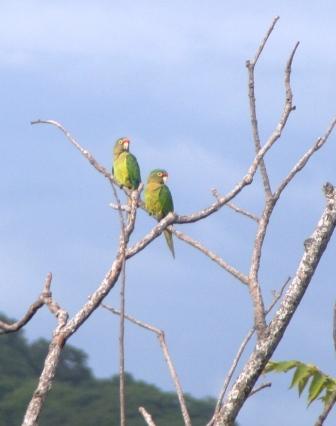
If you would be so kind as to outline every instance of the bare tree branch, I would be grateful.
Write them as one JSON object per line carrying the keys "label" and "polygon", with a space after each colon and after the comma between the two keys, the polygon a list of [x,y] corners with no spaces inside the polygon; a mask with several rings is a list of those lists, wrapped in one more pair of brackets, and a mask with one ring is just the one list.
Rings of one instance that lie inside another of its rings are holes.
{"label": "bare tree branch", "polygon": [[[226,206],[230,208],[236,212],[241,214],[257,222],[258,223],[259,222],[259,218],[254,214],[249,212],[246,210],[241,208],[230,202],[229,202],[225,204],[227,205]],[[218,190],[215,188],[214,187],[211,191],[212,195],[218,200],[220,199],[220,196]]]}
{"label": "bare tree branch", "polygon": [[[207,425],[208,426],[212,426],[220,411],[221,407],[223,403],[224,397],[237,366],[246,347],[256,330],[254,326],[249,330],[247,334],[244,338],[239,348],[230,368],[225,379],[224,383],[217,402],[213,417]],[[273,308],[276,304],[281,298],[286,287],[290,281],[290,276],[286,281],[281,288],[279,292],[274,292],[273,300],[270,305],[265,312],[266,314],[270,313]]]}
{"label": "bare tree branch", "polygon": [[11,324],[7,323],[3,321],[0,321],[0,335],[18,331],[25,325],[26,325],[39,309],[44,306],[45,302],[44,295],[47,291],[46,287],[49,279],[50,273],[49,273],[45,281],[43,291],[35,302],[31,304],[23,318]]}
{"label": "bare tree branch", "polygon": [[49,348],[42,372],[39,379],[38,385],[27,408],[23,421],[22,426],[37,426],[37,420],[41,411],[48,391],[49,391],[52,380],[54,379],[56,368],[58,364],[61,352],[65,342],[64,336],[62,332],[67,323],[68,315],[53,299],[50,289],[52,277],[51,273],[49,273],[46,278],[43,293],[42,292],[43,303],[47,305],[52,314],[55,315],[58,321],[58,325],[55,330]]}
{"label": "bare tree branch", "polygon": [[[276,202],[273,198],[270,191],[267,190],[267,193],[265,207],[259,223],[251,259],[251,266],[249,276],[250,286],[249,284],[250,294],[253,302],[255,323],[258,336],[259,339],[264,335],[266,327],[264,304],[258,278],[262,248],[268,226],[269,220],[274,208]],[[282,115],[276,128],[270,137],[270,140],[277,139],[281,136],[282,131],[284,128],[291,112],[294,108],[292,104],[292,93],[290,84],[291,66],[298,44],[297,42],[287,62],[285,70],[285,87],[286,97]],[[269,34],[272,30],[272,26],[269,32]],[[275,24],[276,20],[272,23]]]}
{"label": "bare tree branch", "polygon": [[[115,259],[110,269],[95,292],[89,298],[89,299],[73,318],[64,324],[64,315],[55,313],[58,319],[59,324],[54,333],[39,381],[38,385],[28,406],[23,422],[23,426],[36,426],[47,394],[50,389],[54,379],[56,369],[59,362],[60,355],[64,345],[70,336],[78,330],[83,323],[94,311],[100,304],[104,298],[114,286],[120,274],[125,257],[125,250],[130,236],[133,231],[136,217],[136,209],[139,191],[133,191],[131,195],[132,201],[131,211],[128,224],[125,229],[125,234],[121,231],[118,251]],[[46,303],[52,311],[56,305],[52,303]]]}
{"label": "bare tree branch", "polygon": [[252,61],[253,66],[256,64],[272,32],[277,22],[280,18],[281,17],[277,16],[273,19],[273,21],[271,25],[259,46],[256,53],[254,58]]}
{"label": "bare tree branch", "polygon": [[62,326],[67,322],[68,316],[67,312],[61,309],[59,305],[52,299],[52,294],[50,290],[51,283],[52,279],[52,274],[48,273],[45,280],[43,289],[39,297],[28,309],[28,310],[21,320],[14,322],[16,323],[9,324],[3,321],[0,321],[0,335],[18,331],[25,325],[26,325],[39,309],[45,305],[47,306],[51,313],[57,317],[59,321]]}
{"label": "bare tree branch", "polygon": [[273,197],[274,201],[278,199],[283,191],[296,175],[296,174],[300,172],[308,162],[314,153],[320,149],[327,141],[329,137],[334,129],[336,125],[336,116],[329,126],[327,130],[323,136],[318,138],[314,144],[302,157],[296,164],[289,173],[286,177],[281,183],[275,192]]}
{"label": "bare tree branch", "polygon": [[205,218],[217,211],[224,205],[231,201],[235,196],[239,194],[244,187],[251,184],[253,180],[261,160],[279,138],[287,120],[287,116],[282,116],[277,127],[263,147],[260,150],[255,157],[245,175],[225,196],[221,196],[217,201],[208,207],[197,212],[192,213],[189,215],[176,215],[175,220],[168,224],[177,223],[181,224],[186,223],[193,223]]}
{"label": "bare tree branch", "polygon": [[[123,253],[122,251],[123,260],[121,274],[120,297],[120,311],[119,344],[119,367],[120,387],[119,391],[120,403],[120,426],[126,426],[126,412],[125,389],[125,351],[124,338],[125,330],[124,332],[125,323],[124,325],[125,305],[126,272],[126,262],[125,258],[126,248],[126,244],[123,244]],[[125,240],[127,232],[130,232],[130,226],[134,226],[135,220],[135,216],[139,198],[143,186],[141,183],[137,191],[131,191],[131,198],[130,211],[128,215],[128,222],[126,227],[123,215],[122,213],[120,201],[113,183],[111,183],[113,188],[115,198],[117,202],[120,219],[121,230],[124,241]]]}
{"label": "bare tree branch", "polygon": [[226,262],[220,257],[205,247],[199,242],[195,240],[183,233],[171,227],[170,230],[176,237],[192,246],[197,249],[203,253],[236,278],[244,284],[248,286],[249,280],[248,282],[248,277],[230,265]]}
{"label": "bare tree branch", "polygon": [[[254,309],[254,326],[243,341],[226,379],[222,393],[218,401],[214,417],[209,425],[231,425],[245,400],[259,388],[253,391],[253,387],[265,365],[272,355],[307,288],[330,237],[334,230],[336,219],[336,192],[331,185],[326,186],[327,207],[311,238],[306,241],[304,254],[295,276],[278,311],[267,327],[266,316],[269,310],[265,310],[259,280],[259,271],[263,245],[271,215],[282,192],[295,175],[303,168],[314,153],[324,145],[336,124],[335,118],[325,135],[317,140],[292,169],[273,195],[265,162],[265,155],[280,137],[291,112],[295,109],[292,102],[293,98],[290,81],[292,62],[299,43],[296,44],[287,62],[284,75],[285,99],[283,110],[277,126],[263,146],[260,140],[256,107],[254,69],[279,17],[275,17],[258,49],[254,58],[246,63],[249,79],[249,98],[251,122],[256,155],[245,175],[224,197],[215,192],[216,201],[206,208],[188,215],[178,215],[172,212],[154,226],[140,241],[128,249],[129,238],[134,229],[137,207],[143,207],[137,190],[134,194],[124,188],[125,193],[133,199],[131,207],[121,205],[115,189],[113,176],[95,160],[91,153],[83,148],[79,144],[61,124],[53,120],[37,120],[31,124],[49,124],[57,127],[91,164],[94,168],[111,182],[118,203],[111,206],[117,209],[121,218],[121,231],[118,251],[110,269],[97,289],[76,315],[69,322],[67,314],[52,298],[50,291],[51,276],[46,288],[37,301],[31,305],[23,319],[14,324],[0,323],[3,333],[15,331],[28,322],[37,311],[45,304],[58,320],[58,326],[54,332],[39,384],[28,407],[23,426],[35,426],[45,398],[53,380],[61,351],[66,341],[94,311],[113,287],[122,274],[120,314],[120,372],[121,424],[125,426],[125,416],[122,412],[124,389],[123,383],[124,357],[123,341],[125,310],[125,262],[147,246],[167,228],[176,223],[192,223],[205,218],[214,213],[225,205],[237,212],[256,221],[258,226],[251,258],[249,276],[244,275],[198,242],[171,227],[176,236],[201,251],[242,282],[248,285]],[[231,200],[253,181],[258,168],[260,169],[266,200],[261,218],[233,204]],[[227,400],[223,403],[224,395],[242,354],[255,329],[258,335],[257,344],[248,361],[228,395]],[[165,341],[163,330],[153,330],[158,336],[164,354]],[[155,424],[144,408],[140,407],[140,411],[148,425]],[[128,212],[127,226],[123,220],[123,210]],[[182,413],[186,425],[190,426],[183,412],[183,405],[180,400]],[[336,348],[336,333],[334,324],[334,336]],[[190,418],[186,410],[189,423]]]}
{"label": "bare tree branch", "polygon": [[[259,221],[259,217],[253,213],[250,212],[234,204],[234,203],[229,202],[225,205],[230,208],[236,212],[241,214],[253,220],[258,223]],[[129,206],[127,205],[121,205],[120,207],[122,211],[129,212],[130,210]],[[114,203],[110,203],[109,206],[115,210],[119,210],[118,204]],[[217,194],[216,199],[220,198],[220,197],[216,189],[212,189],[212,193],[214,194],[216,193]],[[139,207],[142,207],[146,212],[146,210],[143,206],[143,204],[140,200],[139,205]]]}
{"label": "bare tree branch", "polygon": [[334,406],[336,402],[336,391],[333,396],[329,402],[324,408],[323,411],[318,418],[314,426],[322,426],[327,417]]}
{"label": "bare tree branch", "polygon": [[148,426],[156,426],[153,420],[152,419],[151,415],[148,413],[144,407],[139,407],[139,411],[141,415],[142,415]]}
{"label": "bare tree branch", "polygon": [[[260,138],[259,134],[257,117],[256,108],[256,101],[254,88],[255,84],[254,79],[254,72],[255,66],[266,44],[268,39],[272,32],[276,24],[279,19],[278,15],[273,21],[265,36],[257,50],[257,51],[253,60],[246,60],[246,66],[248,70],[248,90],[250,111],[251,121],[252,130],[256,153],[260,150],[261,146]],[[270,198],[272,195],[268,174],[266,168],[264,158],[260,162],[259,166],[265,191],[266,199]]]}
{"label": "bare tree branch", "polygon": [[216,426],[223,425],[228,426],[232,425],[239,411],[271,356],[279,343],[306,290],[317,267],[320,259],[334,231],[336,223],[336,192],[334,188],[331,184],[326,184],[325,189],[327,203],[326,207],[311,237],[305,241],[305,250],[297,271],[291,283],[279,308],[267,329],[265,337],[259,340],[253,352],[236,381],[220,411],[215,423]]}
{"label": "bare tree branch", "polygon": [[54,126],[61,130],[72,145],[74,145],[80,152],[90,163],[96,170],[104,176],[110,181],[117,185],[119,185],[115,181],[111,173],[98,163],[90,152],[82,147],[75,139],[70,133],[69,131],[64,128],[62,124],[54,120],[43,120],[39,119],[31,122],[32,125],[39,124],[49,124]]}
{"label": "bare tree branch", "polygon": [[[119,398],[120,406],[119,404],[120,414],[120,426],[126,426],[126,414],[125,391],[125,358],[124,335],[124,323],[125,301],[126,272],[125,255],[126,245],[122,243],[122,264],[121,273],[120,296],[120,311],[121,311],[119,327]],[[125,221],[120,201],[114,184],[111,180],[112,191],[113,190],[114,197],[117,203],[119,217],[120,223],[121,234],[120,235],[124,242],[126,238],[126,232]],[[132,206],[134,209],[134,202],[130,208],[130,212]]]}
{"label": "bare tree branch", "polygon": [[334,348],[336,352],[336,301],[334,305],[333,316],[333,336]]}
{"label": "bare tree branch", "polygon": [[[131,322],[156,334],[158,338],[163,354],[164,358],[166,362],[177,393],[185,426],[191,426],[191,420],[187,408],[181,384],[178,377],[177,373],[168,350],[168,346],[165,340],[165,336],[164,331],[160,329],[149,324],[139,320],[129,315],[125,314],[125,318]],[[120,315],[121,312],[112,307],[102,303],[101,306],[116,315]]]}
{"label": "bare tree branch", "polygon": [[255,331],[254,327],[249,330],[249,331],[243,340],[234,359],[227,375],[224,382],[223,387],[220,393],[216,406],[213,417],[207,425],[208,426],[212,426],[219,414],[222,406],[225,394],[228,388],[229,384],[236,369],[240,359],[248,343],[252,337]]}
{"label": "bare tree branch", "polygon": [[55,331],[56,332],[58,332],[58,329],[63,328],[66,324],[68,320],[68,313],[60,307],[58,303],[52,298],[52,294],[50,288],[51,287],[52,275],[51,273],[48,273],[45,282],[45,287],[42,296],[44,300],[44,304],[48,307],[49,311],[57,318],[59,324]]}
{"label": "bare tree branch", "polygon": [[130,212],[130,207],[127,205],[122,205],[118,206],[118,204],[112,203],[110,203],[109,206],[115,210],[120,210],[126,212]]}
{"label": "bare tree branch", "polygon": [[225,205],[230,208],[236,212],[248,217],[258,223],[259,221],[259,217],[256,215],[246,210],[241,208],[230,202],[229,202]]}
{"label": "bare tree branch", "polygon": [[250,393],[248,397],[249,398],[254,395],[258,392],[264,389],[272,386],[272,383],[270,382],[266,382],[268,383],[264,383],[259,386],[258,387],[253,389]]}

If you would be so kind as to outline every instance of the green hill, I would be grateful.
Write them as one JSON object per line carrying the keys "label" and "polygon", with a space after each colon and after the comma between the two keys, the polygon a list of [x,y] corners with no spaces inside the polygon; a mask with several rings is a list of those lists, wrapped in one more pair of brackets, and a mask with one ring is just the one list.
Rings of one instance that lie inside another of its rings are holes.
{"label": "green hill", "polygon": [[[87,355],[82,351],[68,344],[64,349],[61,361],[57,371],[56,380],[48,398],[40,420],[40,426],[115,426],[119,426],[118,376],[107,379],[96,379],[87,364]],[[48,341],[40,339],[30,344],[26,340],[22,331],[16,333],[0,336],[0,425],[13,426],[20,425],[27,405],[36,386],[37,382],[48,346]],[[138,412],[138,407],[143,406],[150,412],[159,426],[183,426],[177,396],[173,393],[160,391],[157,387],[135,379],[127,373],[126,382],[127,422],[128,426],[144,426],[145,422]],[[204,426],[211,417],[215,401],[211,399],[197,399],[187,396],[187,403],[193,426]]]}

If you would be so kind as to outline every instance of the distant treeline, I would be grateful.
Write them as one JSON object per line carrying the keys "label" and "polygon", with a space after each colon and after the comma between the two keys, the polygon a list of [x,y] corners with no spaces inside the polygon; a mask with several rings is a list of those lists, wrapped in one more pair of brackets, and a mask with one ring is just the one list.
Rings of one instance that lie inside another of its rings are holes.
{"label": "distant treeline", "polygon": [[[68,344],[64,349],[61,361],[58,368],[55,383],[47,399],[40,421],[40,426],[119,426],[118,376],[107,379],[96,379],[87,364],[87,354],[80,350]],[[0,425],[13,426],[20,425],[27,405],[36,386],[48,347],[48,341],[40,339],[30,344],[26,340],[22,331],[0,336]],[[157,387],[135,379],[127,373],[126,380],[127,422],[128,426],[144,426],[145,422],[138,412],[138,407],[143,406],[151,413],[154,421],[160,426],[183,426],[177,396],[173,393],[160,391]],[[187,396],[187,404],[192,420],[193,426],[204,426],[209,420],[213,411],[215,402],[213,399],[197,399]],[[9,320],[5,316],[1,315],[1,319]]]}

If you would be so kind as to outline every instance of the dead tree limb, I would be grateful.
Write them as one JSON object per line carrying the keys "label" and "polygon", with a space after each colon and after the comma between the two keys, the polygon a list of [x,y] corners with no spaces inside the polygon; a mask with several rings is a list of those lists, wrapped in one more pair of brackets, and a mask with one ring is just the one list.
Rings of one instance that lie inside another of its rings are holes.
{"label": "dead tree limb", "polygon": [[144,407],[139,407],[139,409],[138,409],[140,413],[143,417],[148,426],[156,426],[153,420],[151,415],[148,413]]}
{"label": "dead tree limb", "polygon": [[[255,87],[254,74],[254,70],[258,60],[276,24],[279,19],[278,15],[273,21],[265,36],[257,50],[257,51],[253,60],[246,60],[246,66],[248,70],[248,87],[249,103],[251,120],[251,124],[256,153],[260,150],[261,146],[258,125],[256,109]],[[272,194],[270,183],[264,159],[261,159],[259,166],[261,175],[264,187],[266,199],[270,198]]]}
{"label": "dead tree limb", "polygon": [[[252,327],[244,338],[240,346],[229,370],[225,378],[223,386],[218,398],[213,417],[207,425],[208,426],[212,426],[221,409],[226,392],[232,379],[233,375],[236,370],[241,357],[245,350],[249,342],[256,331],[255,327]],[[269,306],[266,311],[266,315],[268,315],[281,298],[283,294],[286,287],[290,281],[291,278],[289,277],[278,292],[274,292],[274,296],[273,300]]]}
{"label": "dead tree limb", "polygon": [[326,206],[318,223],[310,238],[305,241],[305,250],[295,275],[287,291],[281,304],[274,317],[269,325],[263,338],[258,341],[256,346],[250,357],[228,395],[214,424],[217,426],[231,426],[233,423],[240,409],[246,400],[257,380],[273,353],[280,341],[306,290],[317,267],[320,259],[323,254],[334,231],[336,223],[336,192],[334,188],[331,184],[325,184]]}
{"label": "dead tree limb", "polygon": [[[125,228],[125,232],[120,232],[119,247],[116,257],[110,269],[97,289],[89,298],[89,299],[74,317],[65,323],[62,322],[64,315],[59,315],[54,312],[58,319],[59,324],[53,334],[53,336],[40,378],[38,385],[28,406],[23,421],[23,426],[37,426],[39,417],[42,409],[45,398],[52,385],[59,360],[64,345],[71,335],[76,332],[87,318],[97,309],[104,298],[114,286],[120,274],[125,257],[125,250],[131,234],[133,231],[136,218],[136,208],[132,208],[128,222]],[[136,206],[139,195],[139,191],[133,191],[131,195],[132,199],[132,205]],[[54,309],[55,304],[49,303],[50,309]]]}
{"label": "dead tree limb", "polygon": [[50,291],[50,285],[52,277],[51,273],[48,273],[47,277],[46,277],[43,289],[37,300],[32,304],[30,306],[24,316],[19,320],[11,324],[0,320],[0,335],[18,331],[29,322],[32,317],[36,314],[36,312],[46,304],[46,295],[49,295]]}
{"label": "dead tree limb", "polygon": [[[165,335],[164,331],[154,326],[139,320],[129,315],[125,314],[125,319],[126,319],[135,324],[154,333],[158,338],[163,354],[164,358],[166,362],[172,379],[175,386],[176,392],[179,400],[181,411],[183,418],[185,426],[191,426],[191,420],[188,411],[180,381],[173,363],[168,349],[168,346],[165,339]],[[112,307],[102,303],[102,307],[108,310],[116,315],[120,315],[121,312]]]}
{"label": "dead tree limb", "polygon": [[324,408],[322,412],[315,423],[315,425],[313,426],[322,426],[324,423],[330,412],[334,406],[336,402],[336,391],[335,393],[328,403]]}

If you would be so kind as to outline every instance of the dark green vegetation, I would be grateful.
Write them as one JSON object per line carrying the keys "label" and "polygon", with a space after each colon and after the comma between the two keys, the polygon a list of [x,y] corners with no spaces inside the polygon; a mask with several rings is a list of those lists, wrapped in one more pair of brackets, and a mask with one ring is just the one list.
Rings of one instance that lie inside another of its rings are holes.
{"label": "dark green vegetation", "polygon": [[[68,345],[64,349],[62,359],[57,371],[56,380],[45,405],[40,422],[40,426],[108,426],[119,426],[118,377],[113,377],[109,379],[96,379],[87,365],[87,355],[82,351]],[[0,336],[0,425],[15,426],[21,424],[24,412],[37,382],[48,346],[48,342],[42,338],[30,344],[26,340],[22,331],[16,333]],[[150,412],[159,426],[182,426],[182,422],[177,398],[175,394],[161,391],[156,387],[134,379],[128,374],[126,380],[127,419],[128,426],[142,426],[146,424],[138,412],[138,407],[142,405]],[[192,418],[193,426],[204,426],[210,418],[215,401],[210,399],[203,400],[187,397],[187,404]]]}

